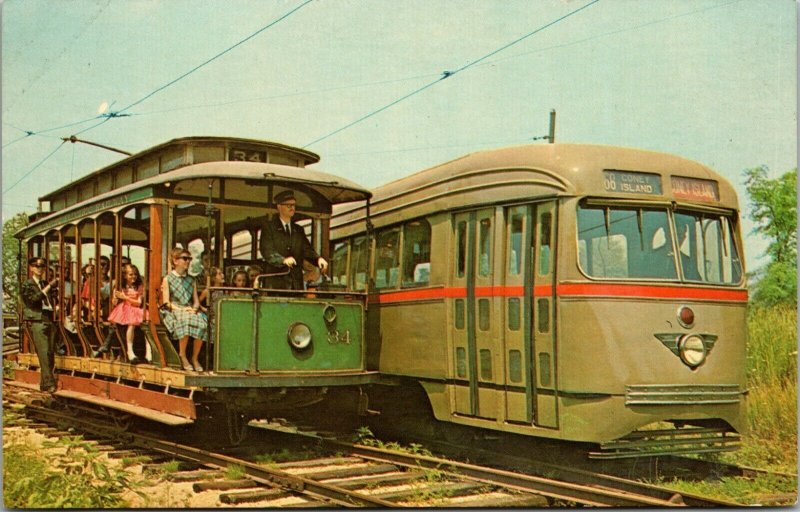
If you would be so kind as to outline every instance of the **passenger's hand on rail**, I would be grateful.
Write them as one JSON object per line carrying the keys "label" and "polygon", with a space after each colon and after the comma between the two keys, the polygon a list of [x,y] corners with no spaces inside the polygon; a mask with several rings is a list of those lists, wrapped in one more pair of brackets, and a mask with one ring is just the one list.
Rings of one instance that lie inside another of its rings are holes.
{"label": "passenger's hand on rail", "polygon": [[321,256],[318,260],[318,266],[322,272],[325,272],[328,266],[328,262],[323,258]]}
{"label": "passenger's hand on rail", "polygon": [[292,267],[296,265],[297,263],[294,257],[290,256],[288,257],[287,257],[283,260],[283,264],[291,268]]}

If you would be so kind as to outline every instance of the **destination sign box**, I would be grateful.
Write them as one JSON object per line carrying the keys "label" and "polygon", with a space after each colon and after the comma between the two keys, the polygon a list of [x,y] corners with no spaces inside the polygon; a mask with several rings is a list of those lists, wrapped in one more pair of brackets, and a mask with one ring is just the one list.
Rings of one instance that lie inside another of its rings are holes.
{"label": "destination sign box", "polygon": [[661,177],[654,174],[627,171],[611,170],[603,170],[605,192],[634,194],[657,195],[662,194],[662,190]]}
{"label": "destination sign box", "polygon": [[719,201],[719,193],[717,181],[675,176],[671,176],[671,183],[673,194],[676,198],[683,199],[703,201]]}
{"label": "destination sign box", "polygon": [[262,151],[235,148],[231,148],[229,154],[229,160],[234,161],[245,161],[261,163],[266,163],[266,152]]}

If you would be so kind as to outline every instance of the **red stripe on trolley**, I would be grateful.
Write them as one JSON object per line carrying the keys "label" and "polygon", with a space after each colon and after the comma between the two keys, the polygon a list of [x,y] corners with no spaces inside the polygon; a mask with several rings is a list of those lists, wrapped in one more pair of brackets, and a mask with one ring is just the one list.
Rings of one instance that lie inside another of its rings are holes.
{"label": "red stripe on trolley", "polygon": [[746,290],[728,290],[701,288],[615,284],[586,283],[588,284],[561,284],[557,286],[557,292],[559,296],[598,297],[596,296],[611,297],[662,298],[673,299],[706,300],[744,302],[748,301],[748,294]]}
{"label": "red stripe on trolley", "polygon": [[[729,290],[645,285],[589,283],[580,284],[558,284],[556,290],[558,295],[568,297],[618,297],[652,299],[656,298],[665,299],[706,300],[736,302],[746,302],[748,298],[747,290]],[[467,298],[467,289],[463,287],[453,288],[440,288],[414,289],[370,294],[369,300],[373,303],[387,304],[413,301],[440,300],[451,298]],[[524,295],[524,286],[483,286],[475,288],[475,297],[520,297]],[[535,285],[532,294],[538,297],[551,296],[553,292],[553,285]]]}

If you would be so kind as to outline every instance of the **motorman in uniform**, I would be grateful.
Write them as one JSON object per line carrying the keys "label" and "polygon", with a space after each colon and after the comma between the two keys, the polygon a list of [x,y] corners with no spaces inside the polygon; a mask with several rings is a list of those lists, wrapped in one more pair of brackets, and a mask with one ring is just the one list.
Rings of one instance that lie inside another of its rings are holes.
{"label": "motorman in uniform", "polygon": [[289,275],[273,276],[269,278],[269,287],[280,289],[303,290],[303,260],[307,261],[318,267],[324,273],[328,266],[327,261],[316,253],[305,235],[303,229],[292,221],[296,208],[297,203],[294,194],[291,190],[285,190],[275,195],[274,199],[278,212],[272,219],[265,224],[261,232],[260,247],[262,256],[265,260],[266,273],[271,274],[283,272],[288,266],[289,270]]}

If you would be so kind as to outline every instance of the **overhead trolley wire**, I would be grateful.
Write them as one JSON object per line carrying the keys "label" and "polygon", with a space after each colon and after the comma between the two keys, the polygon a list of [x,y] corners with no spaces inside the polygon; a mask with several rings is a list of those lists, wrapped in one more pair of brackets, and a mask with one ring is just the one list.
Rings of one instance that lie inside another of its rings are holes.
{"label": "overhead trolley wire", "polygon": [[122,109],[117,112],[123,112],[143,102],[154,95],[179,81],[220,57],[253,38],[283,20],[287,18],[314,0],[307,0],[300,5],[296,7],[277,19],[271,22],[245,38],[183,74],[175,79],[160,87]]}
{"label": "overhead trolley wire", "polygon": [[65,143],[65,141],[61,141],[59,145],[44,158],[38,163],[30,170],[21,177],[12,185],[3,191],[2,194],[5,195],[18,185],[22,181],[31,174],[42,165],[46,161],[58,151]]}
{"label": "overhead trolley wire", "polygon": [[130,115],[137,116],[141,116],[167,113],[177,111],[194,109],[226,106],[235,104],[277,99],[316,94],[358,88],[369,87],[419,79],[424,78],[429,78],[433,76],[439,76],[439,73],[429,73],[424,75],[420,75],[401,78],[364,83],[350,84],[338,86],[294,92],[269,96],[246,98],[213,103],[208,103],[193,105],[180,106],[163,110],[135,113]]}
{"label": "overhead trolley wire", "polygon": [[461,72],[506,49],[542,31],[591,6],[601,0],[592,0],[591,2],[560,17],[505,45],[453,71],[445,71],[435,80],[393,101],[388,104],[361,117],[352,122],[325,135],[303,146],[303,148],[313,145],[347,129],[413,96],[422,92],[427,89],[456,74]]}
{"label": "overhead trolley wire", "polygon": [[[314,0],[306,0],[306,1],[258,30],[235,44],[217,54],[178,77],[153,91],[122,109],[102,114],[92,118],[62,126],[40,131],[38,133],[42,133],[80,124],[97,119],[102,118],[102,121],[80,131],[72,135],[79,135],[95,128],[105,123],[113,118],[129,116],[132,114],[124,114],[125,111],[143,102],[156,94],[181,80],[208,64],[246,42],[290,16]],[[66,141],[62,141],[59,145],[29,171],[22,176],[21,178],[2,193],[4,195],[37,169],[60,149]],[[4,148],[11,144],[35,134],[38,132],[33,132],[25,131],[26,135],[3,146]]]}

